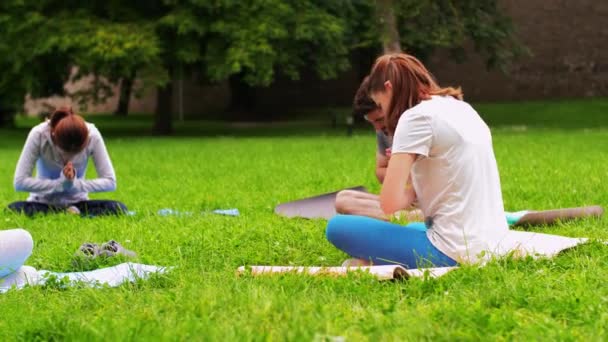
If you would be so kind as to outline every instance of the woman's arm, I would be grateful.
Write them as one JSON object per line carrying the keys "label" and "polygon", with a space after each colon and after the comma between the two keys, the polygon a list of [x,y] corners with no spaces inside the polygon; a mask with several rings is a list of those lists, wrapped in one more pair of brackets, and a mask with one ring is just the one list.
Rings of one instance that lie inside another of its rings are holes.
{"label": "woman's arm", "polygon": [[386,215],[391,215],[400,210],[408,208],[415,201],[416,195],[414,190],[409,181],[409,177],[412,166],[416,158],[416,154],[408,153],[396,153],[391,156],[382,187],[380,197],[380,204],[383,211]]}
{"label": "woman's arm", "polygon": [[389,158],[388,156],[384,155],[383,156],[380,152],[376,152],[376,171],[375,171],[378,182],[382,184],[386,175],[386,171],[388,166]]}
{"label": "woman's arm", "polygon": [[81,179],[75,179],[73,182],[73,189],[86,192],[101,192],[114,191],[116,188],[116,178],[114,170],[106,148],[103,139],[97,130],[96,132],[91,134],[92,156],[95,166],[98,178],[89,180]]}
{"label": "woman's arm", "polygon": [[415,191],[408,180],[410,179],[412,166],[416,159],[421,156],[427,157],[430,153],[431,147],[433,143],[433,128],[430,118],[420,112],[408,110],[401,116],[397,125],[393,139],[392,152],[380,198],[381,207],[386,214],[392,214],[399,210],[409,208],[416,198]]}
{"label": "woman's arm", "polygon": [[27,138],[23,149],[17,164],[14,179],[14,187],[16,191],[34,192],[43,193],[50,193],[63,191],[66,184],[65,179],[39,179],[32,177],[36,162],[40,157],[40,147],[41,139],[40,134],[37,130],[33,129],[29,134]]}

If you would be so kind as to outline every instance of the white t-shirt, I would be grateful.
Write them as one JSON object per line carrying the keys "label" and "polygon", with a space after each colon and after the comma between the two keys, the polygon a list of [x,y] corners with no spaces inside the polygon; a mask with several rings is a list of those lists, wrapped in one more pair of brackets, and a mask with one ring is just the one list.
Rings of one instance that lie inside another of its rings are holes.
{"label": "white t-shirt", "polygon": [[483,260],[482,251],[491,252],[500,238],[509,230],[504,215],[504,210],[498,169],[493,151],[491,134],[489,128],[469,104],[451,97],[433,96],[404,112],[398,123],[393,142],[392,153],[411,153],[419,155],[413,165],[411,173],[413,185],[418,197],[420,207],[426,218],[430,217],[433,223],[426,233],[433,245],[445,254],[459,262],[475,262]]}

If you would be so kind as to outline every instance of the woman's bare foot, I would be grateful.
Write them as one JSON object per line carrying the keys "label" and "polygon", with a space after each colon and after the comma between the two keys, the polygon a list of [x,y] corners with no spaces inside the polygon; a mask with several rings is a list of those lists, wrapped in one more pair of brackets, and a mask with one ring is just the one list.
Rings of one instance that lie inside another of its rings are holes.
{"label": "woman's bare foot", "polygon": [[349,258],[351,259],[347,259],[342,263],[342,267],[353,267],[368,266],[372,266],[373,264],[371,261],[362,259],[354,258]]}
{"label": "woman's bare foot", "polygon": [[403,220],[407,222],[424,222],[424,217],[422,211],[419,209],[413,209],[409,210],[403,210],[396,212],[395,212],[393,216],[399,221]]}

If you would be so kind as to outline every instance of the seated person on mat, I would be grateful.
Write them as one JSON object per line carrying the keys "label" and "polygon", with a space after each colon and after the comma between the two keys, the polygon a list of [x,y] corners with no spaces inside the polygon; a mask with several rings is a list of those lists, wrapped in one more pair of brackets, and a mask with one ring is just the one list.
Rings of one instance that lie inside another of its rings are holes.
{"label": "seated person on mat", "polygon": [[[370,78],[366,77],[357,91],[353,103],[353,115],[364,117],[374,128],[376,132],[377,149],[376,154],[376,176],[379,182],[383,183],[391,152],[392,139],[388,133],[383,112],[370,97],[367,92]],[[509,224],[550,224],[558,220],[563,220],[589,216],[602,216],[603,208],[598,206],[538,211],[524,211],[509,213],[505,213]],[[335,205],[336,212],[343,214],[359,215],[388,220],[387,216],[381,210],[379,196],[362,191],[344,190],[337,194]],[[399,215],[405,215],[409,221],[422,221],[421,212],[413,207],[406,211],[401,211]]]}
{"label": "seated person on mat", "polygon": [[426,68],[415,57],[405,54],[392,54],[378,57],[369,76],[369,94],[385,115],[389,133],[394,137],[391,155],[380,195],[380,208],[386,217],[407,208],[417,199],[428,229],[419,229],[416,224],[404,226],[362,216],[337,215],[328,222],[326,236],[331,243],[351,256],[377,264],[401,264],[408,268],[423,266],[452,266],[462,262],[478,262],[483,252],[492,249],[508,229],[504,214],[499,174],[493,150],[490,130],[474,109],[462,100],[461,89],[440,88]]}
{"label": "seated person on mat", "polygon": [[[72,108],[62,108],[55,111],[50,119],[32,128],[27,138],[24,148],[18,161],[14,178],[14,186],[17,191],[26,191],[31,193],[27,201],[11,202],[9,209],[31,216],[36,214],[63,211],[85,215],[119,214],[127,211],[125,205],[117,201],[103,200],[89,200],[88,193],[112,191],[116,190],[116,179],[113,167],[100,132],[93,124],[86,123],[82,117],[73,113]],[[89,157],[93,159],[98,177],[97,179],[86,180],[85,175]],[[35,166],[37,170],[36,178],[32,176]]]}

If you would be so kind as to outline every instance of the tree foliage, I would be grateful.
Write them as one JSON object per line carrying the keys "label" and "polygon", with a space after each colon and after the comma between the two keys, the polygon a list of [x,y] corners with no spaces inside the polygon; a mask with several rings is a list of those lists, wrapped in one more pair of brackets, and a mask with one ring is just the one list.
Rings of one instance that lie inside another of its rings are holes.
{"label": "tree foliage", "polygon": [[[33,98],[55,95],[65,95],[64,84],[70,80],[78,80],[84,76],[93,75],[94,81],[89,89],[83,89],[74,95],[83,102],[94,101],[104,101],[111,93],[111,86],[132,70],[154,71],[154,81],[161,82],[166,80],[161,70],[155,69],[159,65],[160,44],[155,34],[153,25],[135,20],[120,21],[115,18],[102,15],[105,11],[93,2],[45,0],[3,0],[0,4],[0,45],[0,66],[4,71],[0,76],[0,95],[5,105],[17,109],[21,106],[26,94],[30,94]],[[121,6],[119,2],[113,1],[116,6]],[[77,72],[73,73],[73,67],[77,67]]]}
{"label": "tree foliage", "polygon": [[467,43],[471,44],[476,52],[485,58],[488,67],[506,68],[516,57],[527,53],[527,49],[517,40],[511,20],[499,6],[499,0],[394,0],[402,46],[407,51],[411,52],[424,59],[431,55],[438,48],[449,49],[452,55],[459,61],[465,60]]}
{"label": "tree foliage", "polygon": [[[214,82],[237,78],[237,83],[243,83],[250,86],[270,84],[279,73],[292,79],[298,79],[303,70],[315,72],[322,79],[332,78],[349,67],[349,55],[357,41],[351,20],[356,18],[361,7],[370,5],[358,5],[346,0],[326,1],[309,0],[288,2],[279,0],[237,1],[230,0],[206,1],[190,0],[170,3],[170,8],[166,15],[159,19],[157,32],[165,48],[163,59],[170,74],[177,67],[186,72],[195,71],[209,82]],[[165,109],[159,115],[168,115]]]}
{"label": "tree foliage", "polygon": [[[302,72],[314,72],[322,79],[333,78],[350,67],[352,53],[358,49],[380,49],[383,43],[375,2],[352,0],[305,0],[295,1],[273,0],[89,0],[2,0],[0,4],[0,35],[0,106],[19,108],[26,94],[36,97],[64,94],[63,83],[92,75],[91,87],[72,94],[83,102],[103,101],[112,94],[112,87],[137,75],[140,85],[159,88],[159,95],[172,96],[170,80],[195,72],[206,82],[233,81],[250,86],[267,86],[280,74],[297,81]],[[403,49],[426,57],[437,47],[448,48],[461,57],[465,42],[471,40],[491,65],[500,65],[511,58],[520,46],[513,39],[510,21],[497,6],[497,0],[393,0],[384,2],[391,5]],[[159,99],[159,121],[166,132],[170,131],[170,99]]]}

